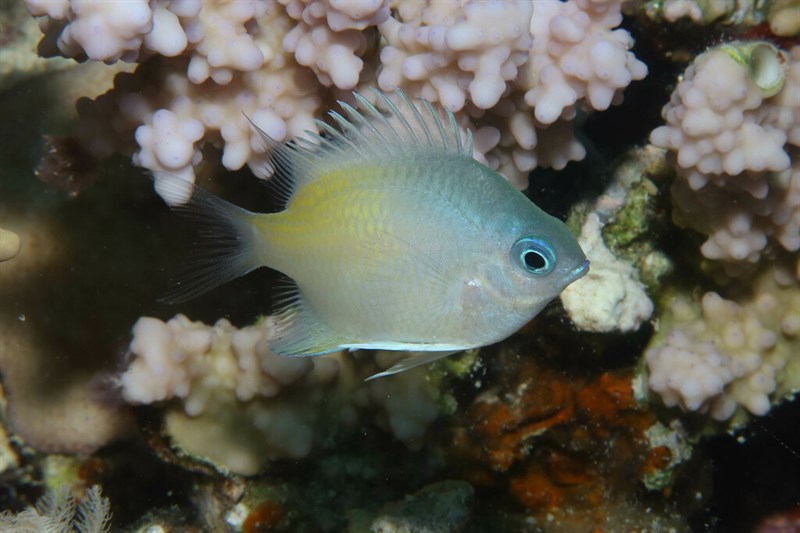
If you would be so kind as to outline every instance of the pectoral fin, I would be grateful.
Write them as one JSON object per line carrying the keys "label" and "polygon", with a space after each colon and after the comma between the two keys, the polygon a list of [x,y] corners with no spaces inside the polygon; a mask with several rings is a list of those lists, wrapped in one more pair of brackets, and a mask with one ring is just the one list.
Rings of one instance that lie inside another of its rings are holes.
{"label": "pectoral fin", "polygon": [[391,375],[417,367],[421,366],[454,354],[461,350],[451,350],[449,351],[431,351],[413,352],[407,357],[399,361],[388,369],[368,377],[365,381],[369,381],[375,379]]}

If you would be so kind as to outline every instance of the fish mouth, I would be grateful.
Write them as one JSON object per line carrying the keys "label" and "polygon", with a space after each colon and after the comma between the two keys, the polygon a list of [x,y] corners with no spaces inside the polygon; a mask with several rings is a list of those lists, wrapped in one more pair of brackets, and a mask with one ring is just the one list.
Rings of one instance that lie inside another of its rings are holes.
{"label": "fish mouth", "polygon": [[586,259],[583,263],[571,271],[570,277],[571,283],[582,277],[589,271],[590,267],[590,261]]}

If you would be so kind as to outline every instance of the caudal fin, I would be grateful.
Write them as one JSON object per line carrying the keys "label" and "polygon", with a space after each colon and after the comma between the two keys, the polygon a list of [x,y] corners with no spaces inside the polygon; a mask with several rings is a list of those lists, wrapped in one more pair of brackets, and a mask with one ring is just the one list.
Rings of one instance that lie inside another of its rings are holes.
{"label": "caudal fin", "polygon": [[157,178],[157,187],[160,193],[167,198],[189,198],[184,204],[170,206],[173,210],[184,216],[197,229],[192,245],[192,251],[182,273],[173,280],[173,286],[159,301],[172,304],[184,302],[244,275],[264,264],[260,260],[260,235],[253,221],[258,215],[234,205],[197,186],[190,182],[174,176]]}

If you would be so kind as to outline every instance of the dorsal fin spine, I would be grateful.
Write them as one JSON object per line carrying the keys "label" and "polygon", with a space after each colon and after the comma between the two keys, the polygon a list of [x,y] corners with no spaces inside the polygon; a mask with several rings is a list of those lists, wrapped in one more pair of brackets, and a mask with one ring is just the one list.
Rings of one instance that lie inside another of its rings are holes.
{"label": "dorsal fin spine", "polygon": [[[380,138],[386,145],[388,142],[384,136],[376,126],[361,113],[345,102],[340,101],[338,102],[347,114],[349,120],[357,125],[366,127],[374,134]],[[381,116],[370,104],[369,107],[365,109],[370,112],[370,117],[374,119],[381,120],[385,123],[385,117]],[[359,101],[360,105],[364,105],[359,94],[357,93],[353,93],[354,97]],[[368,142],[365,135],[361,133],[361,138]]]}
{"label": "dorsal fin spine", "polygon": [[441,138],[444,147],[449,149],[449,144],[444,127],[438,115],[429,101],[423,99],[422,102],[428,112],[432,116],[434,120]]}
{"label": "dorsal fin spine", "polygon": [[[463,152],[463,146],[460,131],[455,117],[453,113],[448,109],[446,112],[449,118],[450,124],[453,130],[454,137],[456,141],[456,148],[459,153]],[[468,135],[471,133],[467,130]],[[469,154],[471,157],[471,149]]]}
{"label": "dorsal fin spine", "polygon": [[305,145],[303,149],[308,151],[313,152],[313,150],[318,149],[322,146],[325,141],[323,137],[317,133],[309,130],[304,130],[305,137],[299,137],[295,139],[295,142]]}
{"label": "dorsal fin spine", "polygon": [[[382,114],[365,98],[361,94],[354,92],[353,94],[357,101],[358,101],[359,107],[363,107],[373,119],[380,121],[396,136],[398,135],[396,131],[383,114]],[[369,120],[365,120],[365,124],[372,129],[373,132],[379,136],[384,143],[389,144],[389,142],[381,131]],[[354,110],[357,114],[359,112]]]}
{"label": "dorsal fin spine", "polygon": [[375,89],[375,92],[378,96],[387,106],[396,118],[400,121],[407,133],[410,139],[413,139],[418,141],[415,132],[406,119],[395,104],[389,99],[387,95],[382,92]]}
{"label": "dorsal fin spine", "polygon": [[350,138],[350,136],[357,138],[364,143],[364,147],[368,147],[370,143],[363,133],[352,121],[347,119],[340,114],[332,110],[329,114],[339,126],[340,129],[345,136],[346,137]]}
{"label": "dorsal fin spine", "polygon": [[331,150],[335,149],[340,152],[345,153],[345,145],[359,153],[358,147],[353,141],[349,139],[338,130],[326,123],[319,120],[314,121],[320,129],[322,131],[330,136],[330,140],[320,137],[322,140],[320,146],[322,150]]}
{"label": "dorsal fin spine", "polygon": [[[434,143],[430,130],[418,108],[408,96],[401,92],[400,96],[406,106],[410,108],[412,113],[424,134],[425,135],[425,139],[428,145],[433,145]],[[421,145],[423,144],[417,136],[417,143]]]}

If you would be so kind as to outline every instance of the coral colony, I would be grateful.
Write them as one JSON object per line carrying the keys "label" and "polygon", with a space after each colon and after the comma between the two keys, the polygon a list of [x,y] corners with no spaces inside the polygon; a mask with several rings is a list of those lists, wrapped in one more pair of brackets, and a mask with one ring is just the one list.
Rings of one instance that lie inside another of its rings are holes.
{"label": "coral colony", "polygon": [[[252,0],[29,0],[0,12],[0,72],[25,86],[18,104],[28,115],[75,107],[70,136],[53,140],[36,178],[12,156],[0,152],[4,176],[0,190],[16,203],[0,207],[0,290],[9,287],[9,305],[0,305],[0,364],[5,402],[0,430],[0,472],[10,488],[0,496],[0,528],[53,527],[66,531],[245,531],[697,531],[700,523],[767,531],[777,523],[798,529],[797,491],[788,480],[799,469],[796,432],[772,442],[777,459],[753,453],[753,464],[722,468],[699,441],[730,443],[733,432],[749,456],[751,431],[797,406],[800,374],[800,8],[792,0],[721,2],[693,0],[538,0],[532,1]],[[556,170],[560,184],[571,182],[585,159],[591,169],[558,204],[592,269],[517,334],[493,346],[473,349],[395,375],[364,381],[398,362],[396,351],[336,352],[316,357],[285,358],[270,350],[278,319],[243,299],[247,320],[196,321],[195,308],[214,320],[224,312],[220,305],[160,307],[138,294],[168,246],[150,255],[124,248],[140,226],[148,225],[147,242],[160,242],[161,199],[175,206],[186,202],[191,182],[234,184],[230,171],[249,167],[261,180],[272,178],[255,125],[276,140],[314,148],[320,123],[337,100],[356,106],[355,90],[376,104],[376,88],[400,104],[397,89],[454,113],[453,138],[473,136],[475,158],[536,197]],[[601,164],[616,126],[592,129],[591,121],[616,114],[641,133]],[[739,507],[726,481],[749,478],[762,500]],[[101,253],[126,259],[99,272],[93,240],[105,232]],[[93,296],[92,280],[127,275],[107,295]],[[657,77],[659,101],[625,92]],[[14,126],[56,136],[45,120]],[[136,180],[151,197],[132,201],[127,188]],[[54,183],[67,190],[63,197],[35,192]],[[141,169],[153,174],[157,203]],[[113,172],[98,170],[115,153]],[[52,82],[58,96],[36,92]],[[35,333],[53,330],[58,343]]]}
{"label": "coral colony", "polygon": [[379,61],[377,85],[388,92],[396,87],[457,112],[461,126],[474,130],[478,155],[520,187],[527,186],[527,173],[538,166],[563,168],[567,162],[584,158],[585,150],[573,136],[572,123],[579,107],[601,110],[621,101],[623,88],[646,75],[647,69],[629,50],[633,43],[627,31],[613,29],[621,23],[620,2],[542,2],[535,10],[530,2],[462,3],[456,2],[399,2],[393,17],[384,1],[337,2],[305,1],[204,3],[196,1],[102,3],[33,1],[26,2],[47,36],[39,53],[111,62],[142,62],[139,73],[118,76],[113,89],[95,100],[79,102],[81,137],[94,155],[101,157],[116,151],[130,151],[134,137],[133,162],[148,169],[192,179],[205,142],[223,148],[222,164],[235,170],[256,159],[262,148],[244,114],[275,140],[288,140],[316,128],[311,120],[324,112],[323,93],[343,98],[363,80],[374,78]]}

